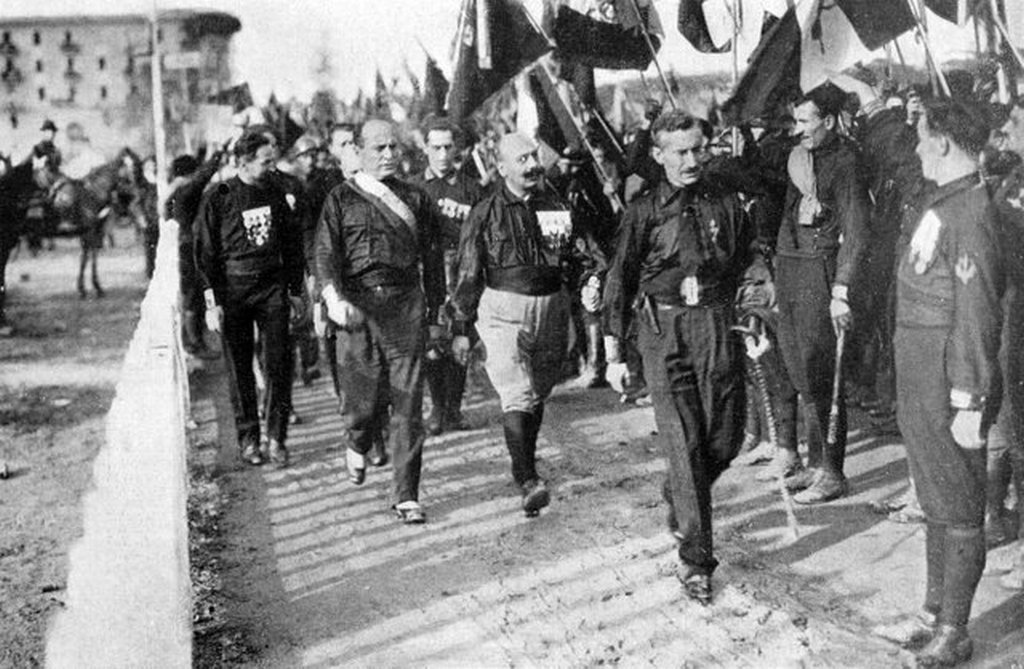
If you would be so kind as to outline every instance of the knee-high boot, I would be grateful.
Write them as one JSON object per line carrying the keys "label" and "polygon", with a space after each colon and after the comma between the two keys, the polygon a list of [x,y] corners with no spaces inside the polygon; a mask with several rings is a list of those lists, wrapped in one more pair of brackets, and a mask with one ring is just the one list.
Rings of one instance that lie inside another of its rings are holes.
{"label": "knee-high boot", "polygon": [[[537,478],[534,463],[533,448],[528,446],[530,440],[531,424],[534,414],[521,411],[511,411],[503,413],[503,423],[506,445],[511,458],[512,474],[516,484],[522,487],[528,482]],[[534,432],[534,444],[536,437]]]}

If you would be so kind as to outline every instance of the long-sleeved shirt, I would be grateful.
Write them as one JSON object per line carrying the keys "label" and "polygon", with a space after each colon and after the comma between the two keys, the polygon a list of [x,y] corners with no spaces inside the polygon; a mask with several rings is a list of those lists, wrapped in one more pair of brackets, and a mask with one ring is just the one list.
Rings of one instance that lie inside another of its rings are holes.
{"label": "long-sleeved shirt", "polygon": [[769,279],[757,240],[756,225],[748,218],[736,194],[721,191],[705,179],[689,188],[678,188],[663,180],[653,189],[630,204],[621,225],[615,252],[609,268],[604,295],[606,329],[612,336],[623,337],[629,329],[635,297],[640,291],[663,304],[682,304],[681,285],[686,277],[694,277],[703,285],[712,286],[731,299],[742,282]]}
{"label": "long-sleeved shirt", "polygon": [[220,167],[220,155],[216,154],[207,160],[171,195],[169,204],[171,215],[179,224],[179,242],[189,244],[194,237],[193,223],[198,213],[204,192],[207,186]]}
{"label": "long-sleeved shirt", "polygon": [[788,186],[776,251],[778,257],[819,257],[834,258],[836,262],[834,284],[849,286],[860,268],[867,248],[869,200],[859,167],[858,156],[848,141],[832,133],[820,146],[811,150],[816,187],[816,196],[824,208],[815,225],[805,226],[798,223],[801,192],[791,179]]}
{"label": "long-sleeved shirt", "polygon": [[997,369],[1001,322],[1000,293],[1003,282],[998,246],[996,211],[977,173],[972,173],[939,187],[925,204],[925,209],[900,260],[897,277],[897,324],[902,327],[948,328],[949,334],[944,362],[950,388],[977,401],[989,395]]}
{"label": "long-sleeved shirt", "polygon": [[523,199],[513,194],[503,182],[502,186],[486,197],[473,208],[463,226],[460,240],[457,284],[452,298],[456,321],[475,321],[477,306],[486,286],[525,294],[549,294],[561,288],[565,281],[567,268],[576,245],[569,206],[555,193],[542,190]]}
{"label": "long-sleeved shirt", "polygon": [[304,263],[301,232],[283,192],[272,184],[250,185],[235,177],[209,190],[204,196],[194,225],[196,263],[203,289],[213,289],[218,301],[223,303],[225,289],[233,275],[259,278],[268,281],[283,281],[292,295],[302,295]]}
{"label": "long-sleeved shirt", "polygon": [[314,253],[318,294],[331,285],[342,298],[359,305],[358,294],[373,285],[417,285],[421,280],[428,307],[427,319],[432,320],[445,297],[444,271],[441,250],[437,243],[440,225],[440,214],[424,190],[390,177],[382,181],[410,210],[415,220],[412,227],[385,205],[357,187],[351,179],[332,189],[324,205],[316,231],[316,240]]}
{"label": "long-sleeved shirt", "polygon": [[428,168],[411,182],[428,193],[442,212],[441,242],[443,250],[453,250],[458,248],[462,225],[470,209],[483,198],[483,190],[477,182],[463,173],[457,171],[447,178],[438,176]]}

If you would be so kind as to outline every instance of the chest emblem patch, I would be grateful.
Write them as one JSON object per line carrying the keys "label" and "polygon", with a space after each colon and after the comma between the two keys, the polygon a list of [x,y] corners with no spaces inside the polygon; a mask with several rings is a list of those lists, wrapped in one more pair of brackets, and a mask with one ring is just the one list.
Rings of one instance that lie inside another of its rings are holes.
{"label": "chest emblem patch", "polygon": [[572,231],[571,214],[567,211],[538,211],[536,215],[542,236],[551,249],[557,250],[563,248],[568,241]]}
{"label": "chest emblem patch", "polygon": [[272,223],[272,214],[270,205],[242,211],[243,222],[248,240],[257,247],[263,246],[268,241]]}
{"label": "chest emblem patch", "polygon": [[965,286],[977,275],[977,267],[973,259],[965,252],[958,260],[956,264],[955,271],[958,278]]}
{"label": "chest emblem patch", "polygon": [[923,216],[910,242],[908,259],[917,274],[924,274],[931,264],[935,254],[942,226],[942,222],[933,210],[927,210]]}

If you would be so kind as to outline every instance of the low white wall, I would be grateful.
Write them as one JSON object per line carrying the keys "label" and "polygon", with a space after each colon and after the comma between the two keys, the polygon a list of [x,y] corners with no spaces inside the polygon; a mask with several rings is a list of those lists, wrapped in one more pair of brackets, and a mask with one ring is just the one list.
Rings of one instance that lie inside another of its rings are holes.
{"label": "low white wall", "polygon": [[65,609],[56,616],[47,639],[47,666],[55,668],[88,668],[155,667],[172,669],[191,666],[191,592],[188,551],[186,443],[187,379],[179,336],[178,315],[177,223],[162,221],[155,274],[142,304],[140,321],[130,345],[107,421],[107,441],[94,463],[93,488],[85,495],[83,513],[84,535],[71,549]]}

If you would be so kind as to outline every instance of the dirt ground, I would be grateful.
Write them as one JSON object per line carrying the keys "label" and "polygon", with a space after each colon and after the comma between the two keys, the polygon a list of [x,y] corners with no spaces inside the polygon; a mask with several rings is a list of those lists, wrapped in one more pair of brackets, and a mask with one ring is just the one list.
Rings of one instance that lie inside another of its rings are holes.
{"label": "dirt ground", "polygon": [[[665,468],[654,441],[651,409],[620,405],[612,392],[561,386],[549,403],[540,444],[541,470],[554,487],[553,505],[534,521],[523,518],[509,477],[496,398],[479,387],[469,395],[467,415],[477,429],[427,440],[421,496],[430,519],[424,527],[401,527],[388,512],[391,468],[372,470],[361,488],[348,484],[330,384],[324,379],[308,388],[296,387],[295,402],[303,422],[290,432],[294,464],[285,472],[239,466],[230,439],[230,420],[220,420],[221,448],[216,483],[222,503],[216,536],[217,611],[196,640],[196,666],[313,667],[465,666],[469,667],[626,666],[705,667],[912,667],[912,655],[870,634],[872,626],[916,610],[923,590],[923,529],[890,523],[866,510],[868,501],[897,493],[907,474],[900,444],[870,433],[855,415],[848,469],[854,494],[838,503],[798,511],[800,540],[790,540],[779,499],[770,486],[753,481],[754,467],[733,467],[716,486],[716,542],[720,560],[714,603],[705,609],[683,598],[673,572],[676,561],[665,526],[659,485]],[[1024,617],[1021,597],[997,587],[998,574],[989,574],[979,590],[972,630],[978,648],[972,667],[1024,667]],[[204,406],[199,429],[214,432],[210,410],[223,389],[221,371],[214,366],[198,377],[197,400]]]}
{"label": "dirt ground", "polygon": [[14,325],[14,335],[0,339],[0,467],[6,462],[11,477],[0,481],[0,667],[34,667],[43,665],[46,627],[51,613],[61,606],[67,574],[67,550],[81,531],[81,499],[91,479],[92,462],[103,441],[104,417],[110,405],[121,360],[137,320],[144,284],[141,251],[132,245],[131,235],[116,235],[120,248],[105,249],[100,258],[101,281],[108,292],[104,299],[79,300],[73,283],[78,261],[77,242],[60,239],[57,249],[33,258],[23,252],[8,267],[8,314]]}

